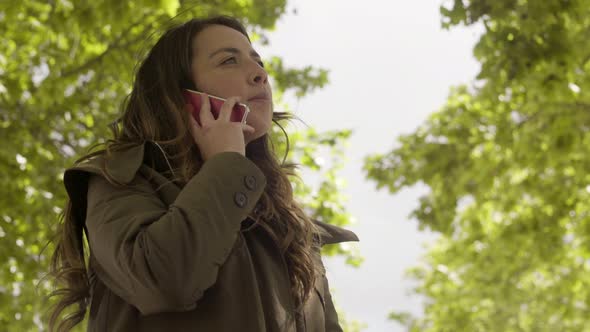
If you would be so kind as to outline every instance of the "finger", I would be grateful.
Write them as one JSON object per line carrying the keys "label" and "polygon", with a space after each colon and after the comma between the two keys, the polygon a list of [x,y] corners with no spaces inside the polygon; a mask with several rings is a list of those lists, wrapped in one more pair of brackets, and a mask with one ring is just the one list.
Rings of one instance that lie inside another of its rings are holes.
{"label": "finger", "polygon": [[199,113],[199,117],[201,125],[205,126],[207,124],[213,121],[214,121],[214,117],[212,113],[211,112],[209,97],[206,93],[202,93],[201,96],[201,108]]}
{"label": "finger", "polygon": [[242,129],[243,131],[251,133],[251,134],[255,132],[255,128],[251,126],[246,124],[242,124]]}
{"label": "finger", "polygon": [[201,128],[201,127],[195,119],[191,116],[190,119],[191,124],[189,128],[191,130],[191,134],[195,137],[199,135],[200,135],[202,129]]}
{"label": "finger", "polygon": [[[185,110],[189,115],[190,120],[196,124],[199,125],[197,119],[195,119],[194,106],[191,104],[186,103],[184,107]],[[191,125],[188,127],[192,127],[192,123]]]}
{"label": "finger", "polygon": [[223,121],[229,122],[231,118],[231,115],[233,108],[238,101],[239,103],[240,97],[235,96],[227,99],[222,106],[220,112],[219,118]]}
{"label": "finger", "polygon": [[185,103],[184,109],[190,116],[192,119],[194,116],[194,108],[192,104],[187,103],[186,105]]}

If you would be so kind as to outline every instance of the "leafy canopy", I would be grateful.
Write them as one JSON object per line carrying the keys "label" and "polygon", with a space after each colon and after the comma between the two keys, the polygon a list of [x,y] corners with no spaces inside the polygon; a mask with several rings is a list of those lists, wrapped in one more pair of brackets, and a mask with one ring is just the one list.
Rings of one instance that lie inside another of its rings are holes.
{"label": "leafy canopy", "polygon": [[482,66],[475,83],[453,88],[446,103],[413,133],[399,137],[399,145],[388,154],[367,156],[365,167],[367,177],[393,193],[422,181],[431,191],[421,198],[412,215],[422,227],[438,232],[441,236],[430,249],[422,264],[410,270],[410,275],[420,283],[415,292],[426,297],[424,317],[417,319],[403,313],[393,313],[391,317],[415,331],[590,331],[590,154],[588,150],[590,143],[590,0],[480,0],[466,1],[456,0],[441,8],[443,27],[448,28],[461,24],[482,24],[485,30],[473,52]]}

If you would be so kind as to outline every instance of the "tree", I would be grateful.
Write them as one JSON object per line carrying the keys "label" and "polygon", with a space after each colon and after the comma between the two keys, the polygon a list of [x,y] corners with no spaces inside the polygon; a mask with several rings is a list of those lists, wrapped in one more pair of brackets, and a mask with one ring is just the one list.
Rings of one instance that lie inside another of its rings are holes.
{"label": "tree", "polygon": [[366,177],[393,193],[422,181],[430,189],[412,213],[422,229],[428,228],[440,234],[420,265],[408,271],[420,284],[414,291],[426,297],[424,317],[417,319],[403,313],[392,313],[391,318],[403,323],[411,331],[590,331],[590,154],[588,150],[590,143],[590,0],[511,1],[507,0],[454,0],[450,6],[441,6],[443,28],[481,23],[486,29],[474,49],[474,54],[481,64],[481,71],[472,85],[453,88],[445,105],[413,133],[399,137],[399,145],[387,154],[369,156],[365,161]]}
{"label": "tree", "polygon": [[[40,1],[0,2],[0,30],[4,32],[0,50],[0,139],[4,143],[0,153],[0,186],[4,192],[0,201],[0,331],[30,331],[43,329],[43,298],[53,286],[48,283],[37,284],[47,270],[49,254],[54,250],[52,245],[42,250],[56,228],[58,215],[65,202],[62,173],[76,158],[85,153],[90,145],[109,137],[108,124],[117,117],[123,97],[130,91],[134,66],[156,40],[162,31],[172,24],[196,16],[228,14],[244,19],[254,40],[264,44],[268,39],[265,34],[285,12],[286,0],[258,0],[254,1],[228,0],[194,3],[176,0],[144,1],[100,1],[96,2]],[[304,156],[302,168],[329,175],[327,180],[317,185],[316,189],[300,180],[296,190],[298,199],[306,202],[310,213],[317,218],[341,225],[349,223],[350,219],[339,196],[335,195],[336,172],[342,162],[339,158],[350,131],[316,133],[311,129],[292,136],[288,160],[295,161]],[[275,83],[275,92],[278,103],[283,92],[293,90],[301,97],[309,91],[324,86],[328,81],[327,71],[309,66],[301,69],[285,68],[279,57],[268,58],[269,71]],[[326,253],[345,255],[353,265],[359,262],[358,253],[336,246],[326,248]],[[333,165],[326,167],[315,163],[316,152],[325,148]],[[272,134],[279,150],[284,151],[285,139],[278,130]]]}

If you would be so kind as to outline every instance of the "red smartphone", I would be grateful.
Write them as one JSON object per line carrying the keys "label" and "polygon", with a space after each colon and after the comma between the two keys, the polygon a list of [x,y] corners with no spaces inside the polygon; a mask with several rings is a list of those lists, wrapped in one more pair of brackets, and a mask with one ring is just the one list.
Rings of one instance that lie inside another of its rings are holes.
{"label": "red smartphone", "polygon": [[[188,89],[184,89],[183,94],[185,98],[185,101],[193,106],[193,116],[199,125],[201,125],[199,115],[201,107],[201,100],[202,92],[197,91]],[[236,103],[234,106],[230,117],[230,121],[235,122],[246,123],[247,117],[250,110],[248,106],[242,103]],[[217,119],[219,115],[222,106],[226,99],[210,95],[209,94],[210,108],[212,113],[215,119]]]}

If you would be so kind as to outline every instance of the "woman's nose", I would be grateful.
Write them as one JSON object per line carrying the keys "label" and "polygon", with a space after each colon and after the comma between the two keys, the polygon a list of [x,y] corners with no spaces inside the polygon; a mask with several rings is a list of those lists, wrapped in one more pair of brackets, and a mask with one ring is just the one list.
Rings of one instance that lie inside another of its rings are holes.
{"label": "woman's nose", "polygon": [[250,82],[254,84],[266,84],[268,80],[268,75],[265,70],[261,68],[259,64],[256,64],[257,68],[256,67],[250,75]]}
{"label": "woman's nose", "polygon": [[263,83],[264,85],[267,81],[267,76],[266,74],[262,74],[254,77],[254,83],[258,84]]}

